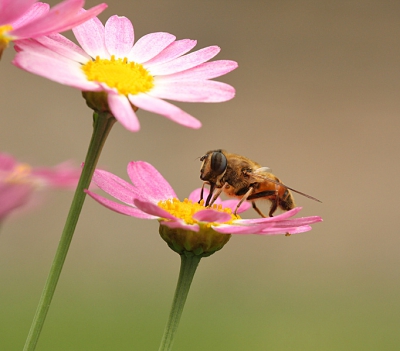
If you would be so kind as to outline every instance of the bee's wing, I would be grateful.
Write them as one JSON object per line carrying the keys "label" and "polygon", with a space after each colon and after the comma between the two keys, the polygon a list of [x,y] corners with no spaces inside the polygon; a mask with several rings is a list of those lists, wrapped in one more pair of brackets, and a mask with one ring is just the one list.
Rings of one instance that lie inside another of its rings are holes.
{"label": "bee's wing", "polygon": [[268,167],[261,167],[256,169],[255,168],[254,173],[258,174],[267,173],[272,173],[272,169]]}
{"label": "bee's wing", "polygon": [[317,201],[317,202],[321,202],[321,201],[309,195],[294,189],[282,183],[271,178],[271,172],[270,168],[266,167],[261,167],[259,168],[254,170],[251,174],[255,179],[267,181],[271,182],[275,184],[280,185],[294,192],[304,196],[310,199]]}

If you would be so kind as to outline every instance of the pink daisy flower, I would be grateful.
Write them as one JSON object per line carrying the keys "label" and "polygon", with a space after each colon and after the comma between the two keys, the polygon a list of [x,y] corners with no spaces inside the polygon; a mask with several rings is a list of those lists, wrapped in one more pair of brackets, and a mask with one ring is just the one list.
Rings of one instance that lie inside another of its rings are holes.
{"label": "pink daisy flower", "polygon": [[[167,242],[171,246],[164,236],[171,236],[169,229],[173,231],[174,241],[177,235],[192,235],[190,246],[194,245],[192,240],[208,241],[209,237],[217,235],[219,241],[228,234],[257,234],[261,235],[296,234],[311,230],[310,224],[323,220],[317,216],[298,218],[291,218],[302,209],[296,208],[275,217],[251,219],[242,219],[238,216],[232,215],[238,203],[237,199],[224,201],[217,199],[212,208],[205,208],[202,203],[197,203],[200,193],[200,188],[193,191],[185,201],[179,201],[176,194],[171,186],[153,166],[145,162],[129,162],[127,169],[131,184],[112,174],[103,170],[96,170],[93,177],[94,182],[99,188],[121,202],[113,201],[90,191],[86,191],[91,197],[104,206],[116,212],[138,218],[147,219],[157,219],[160,223],[160,233]],[[238,212],[243,212],[250,207],[250,203],[243,203]],[[173,246],[177,245],[175,241]]]}
{"label": "pink daisy flower", "polygon": [[27,164],[18,162],[15,158],[8,154],[4,153],[0,153],[0,222],[10,214],[16,210],[26,206],[32,201],[37,192],[46,188],[64,188],[73,189],[77,185],[81,171],[78,167],[73,167],[68,163],[63,163],[51,168],[49,167],[39,167],[33,168]]}
{"label": "pink daisy flower", "polygon": [[202,125],[198,120],[164,99],[187,102],[222,102],[234,98],[235,91],[232,86],[211,79],[226,74],[237,67],[237,62],[226,60],[207,62],[219,53],[220,47],[212,46],[187,54],[196,44],[195,40],[185,39],[177,41],[174,35],[163,32],[152,33],[144,36],[135,42],[134,30],[131,21],[125,17],[111,16],[104,26],[99,19],[94,18],[73,29],[75,36],[81,47],[58,34],[18,43],[18,52],[13,62],[17,66],[32,73],[40,75],[54,81],[88,92],[106,93],[107,110],[126,128],[131,131],[139,131],[139,124],[135,111],[139,108],[162,115],[181,125],[192,128],[198,128]]}
{"label": "pink daisy flower", "polygon": [[104,3],[94,7],[85,12],[80,12],[84,4],[84,0],[66,0],[55,6],[51,9],[47,3],[37,2],[37,0],[0,0],[0,54],[10,41],[39,37],[68,30],[96,16],[100,13],[108,6]]}

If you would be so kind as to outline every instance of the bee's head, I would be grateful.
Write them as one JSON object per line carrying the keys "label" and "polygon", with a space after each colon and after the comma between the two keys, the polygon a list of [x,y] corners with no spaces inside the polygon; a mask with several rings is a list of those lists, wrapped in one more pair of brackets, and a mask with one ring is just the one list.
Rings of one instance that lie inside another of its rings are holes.
{"label": "bee's head", "polygon": [[227,159],[222,150],[214,150],[208,152],[203,156],[199,159],[202,163],[200,171],[200,179],[216,184],[218,186],[221,179],[225,173],[227,168]]}

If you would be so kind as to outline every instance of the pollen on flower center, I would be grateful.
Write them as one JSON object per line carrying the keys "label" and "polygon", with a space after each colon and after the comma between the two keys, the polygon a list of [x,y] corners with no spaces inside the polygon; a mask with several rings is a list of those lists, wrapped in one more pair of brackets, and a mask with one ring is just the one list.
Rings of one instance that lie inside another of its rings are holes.
{"label": "pollen on flower center", "polygon": [[[162,201],[158,202],[158,206],[167,211],[176,217],[183,219],[187,224],[194,224],[199,222],[192,217],[197,212],[206,209],[204,206],[204,199],[200,203],[194,202],[186,198],[182,201],[176,198]],[[223,224],[231,224],[235,220],[240,218],[239,216],[232,214],[231,208],[224,208],[220,205],[214,204],[211,208],[218,211],[227,213],[231,215],[231,219]],[[220,223],[207,223],[207,226],[217,225]]]}
{"label": "pollen on flower center", "polygon": [[0,43],[2,43],[5,45],[6,45],[13,39],[7,35],[7,32],[11,31],[13,28],[10,24],[6,25],[0,26]]}
{"label": "pollen on flower center", "polygon": [[7,183],[27,183],[31,181],[30,177],[31,173],[31,167],[27,164],[18,164],[20,165],[16,166],[12,173],[8,174],[4,181]]}
{"label": "pollen on flower center", "polygon": [[89,80],[105,83],[112,88],[116,88],[120,94],[124,95],[133,94],[137,94],[142,92],[146,92],[152,89],[154,85],[154,78],[149,73],[141,64],[134,62],[129,62],[127,58],[120,58],[116,59],[114,55],[109,59],[102,59],[98,57],[93,61],[90,61],[81,67]]}

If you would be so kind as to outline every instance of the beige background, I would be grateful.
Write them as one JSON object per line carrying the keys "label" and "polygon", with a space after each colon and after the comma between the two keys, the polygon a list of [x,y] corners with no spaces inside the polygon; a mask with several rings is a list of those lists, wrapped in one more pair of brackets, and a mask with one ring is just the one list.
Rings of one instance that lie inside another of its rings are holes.
{"label": "beige background", "polygon": [[[201,262],[184,313],[174,350],[398,350],[400,339],[398,194],[400,105],[400,42],[400,3],[393,1],[182,1],[110,1],[108,10],[99,17],[104,21],[113,14],[124,15],[132,20],[137,38],[150,32],[167,31],[180,38],[198,39],[197,49],[215,44],[223,48],[217,59],[238,60],[239,69],[220,79],[236,87],[237,95],[231,102],[217,104],[178,104],[203,122],[202,129],[195,131],[179,126],[160,116],[140,111],[141,132],[131,134],[118,124],[113,128],[100,160],[101,166],[126,179],[126,164],[132,160],[145,160],[157,167],[182,198],[200,184],[198,157],[211,148],[223,148],[249,157],[270,168],[289,185],[321,199],[322,205],[297,195],[297,204],[304,207],[301,215],[321,215],[325,220],[308,233],[289,237],[234,237],[221,252]],[[157,223],[125,217],[104,209],[88,198],[37,350],[155,350],[161,337],[178,273],[179,259],[158,236]],[[0,149],[34,165],[53,165],[68,159],[83,161],[91,133],[91,114],[78,91],[21,71],[11,65],[14,50],[8,49],[0,65],[0,98],[1,110]],[[21,350],[57,245],[72,195],[61,191],[56,193],[39,209],[4,223],[0,236],[0,327],[2,350]],[[87,1],[87,8],[98,1]]]}

